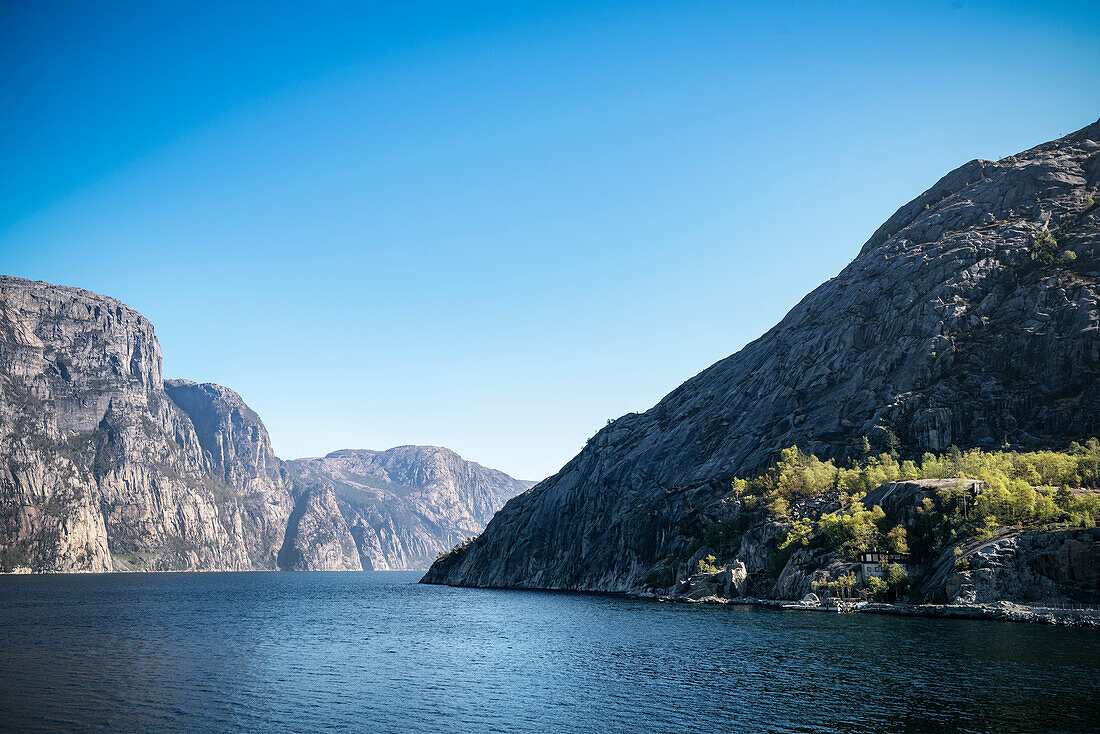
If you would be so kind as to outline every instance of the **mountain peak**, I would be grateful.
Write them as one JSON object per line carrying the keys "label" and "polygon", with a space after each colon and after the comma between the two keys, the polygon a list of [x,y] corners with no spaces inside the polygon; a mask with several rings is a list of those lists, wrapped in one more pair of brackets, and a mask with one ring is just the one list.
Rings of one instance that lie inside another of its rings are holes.
{"label": "mountain peak", "polygon": [[894,446],[911,455],[960,447],[1056,447],[1100,433],[1100,141],[1100,122],[998,162],[975,160],[960,166],[892,215],[841,273],[812,291],[766,334],[685,382],[644,414],[627,416],[606,426],[560,472],[509,503],[471,547],[434,569],[426,579],[445,583],[618,591],[630,588],[661,536],[668,492],[722,482],[761,469],[792,444],[818,456],[842,461]]}

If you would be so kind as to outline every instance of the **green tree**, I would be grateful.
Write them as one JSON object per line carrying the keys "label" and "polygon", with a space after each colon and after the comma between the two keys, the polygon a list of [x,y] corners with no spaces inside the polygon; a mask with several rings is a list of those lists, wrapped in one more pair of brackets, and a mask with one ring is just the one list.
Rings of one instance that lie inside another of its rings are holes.
{"label": "green tree", "polygon": [[698,561],[698,573],[714,574],[720,570],[715,565],[716,557],[712,554],[708,554],[706,557]]}
{"label": "green tree", "polygon": [[907,541],[907,531],[903,526],[897,525],[886,534],[883,540],[883,547],[888,551],[899,553],[908,553],[909,549]]}
{"label": "green tree", "polygon": [[867,588],[871,596],[878,600],[884,600],[889,591],[889,587],[885,581],[879,578],[872,576],[867,580]]}
{"label": "green tree", "polygon": [[850,596],[857,582],[856,576],[853,572],[849,572],[838,577],[836,580],[827,582],[825,587],[831,595],[846,598]]}
{"label": "green tree", "polygon": [[785,519],[788,517],[789,505],[788,501],[776,492],[772,492],[765,496],[766,503],[765,506],[770,515],[778,519]]}
{"label": "green tree", "polygon": [[818,522],[818,529],[823,533],[828,549],[840,551],[845,557],[854,560],[859,553],[874,550],[879,547],[881,535],[877,525],[886,517],[884,512],[878,505],[868,510],[857,500],[848,509],[822,515]]}
{"label": "green tree", "polygon": [[896,600],[908,592],[909,584],[908,574],[904,567],[896,563],[889,563],[885,565],[884,576],[890,598]]}

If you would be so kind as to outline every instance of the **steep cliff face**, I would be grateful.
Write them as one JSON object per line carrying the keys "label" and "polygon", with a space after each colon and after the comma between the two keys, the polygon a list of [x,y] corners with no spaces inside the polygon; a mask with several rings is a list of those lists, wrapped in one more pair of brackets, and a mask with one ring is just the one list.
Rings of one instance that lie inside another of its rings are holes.
{"label": "steep cliff face", "polygon": [[1062,600],[1094,604],[1100,600],[1100,528],[1043,532],[1008,532],[987,543],[975,544],[957,558],[946,555],[931,575],[926,591],[934,600],[954,604],[982,604],[1006,599],[1023,601]]}
{"label": "steep cliff face", "polygon": [[301,494],[289,522],[283,547],[279,555],[279,565],[288,570],[331,571],[363,570],[356,544],[338,507],[335,491],[330,484],[317,484]]}
{"label": "steep cliff face", "polygon": [[169,380],[164,383],[167,394],[189,417],[206,460],[210,483],[214,486],[223,485],[240,507],[234,518],[234,531],[243,541],[251,566],[257,568],[275,568],[296,497],[304,501],[304,488],[296,486],[285,466],[273,453],[268,433],[260,419],[233,390],[216,384],[199,384],[185,380]]}
{"label": "steep cliff face", "polygon": [[507,500],[530,487],[533,483],[514,479],[503,473],[463,459],[445,447],[403,446],[384,451],[348,450],[333,452],[322,458],[297,459],[288,463],[293,471],[303,482],[327,484],[335,488],[336,502],[350,529],[363,568],[376,570],[426,569],[439,553],[480,532],[493,515]]}
{"label": "steep cliff face", "polygon": [[275,569],[295,502],[309,504],[310,488],[297,484],[274,454],[264,424],[232,390],[216,385],[162,380],[160,349],[149,321],[114,299],[74,289],[0,275],[0,527],[0,567],[52,571]]}
{"label": "steep cliff face", "polygon": [[0,570],[70,571],[242,569],[339,570],[425,568],[437,553],[480,531],[499,506],[531,485],[466,461],[444,448],[402,447],[385,452],[355,451],[295,462],[295,471],[274,455],[266,427],[236,392],[220,385],[162,379],[160,349],[149,321],[114,299],[76,289],[0,275]]}
{"label": "steep cliff face", "polygon": [[754,471],[793,443],[822,457],[844,459],[858,453],[865,437],[875,449],[896,443],[909,454],[955,446],[1060,445],[1100,433],[1100,320],[1097,283],[1100,272],[1100,122],[1081,131],[1000,161],[973,161],[952,172],[892,216],[839,275],[811,292],[770,332],[680,386],[647,413],[626,415],[598,433],[578,456],[554,476],[507,504],[472,545],[435,563],[424,581],[464,585],[623,591],[637,589],[655,561],[670,554],[682,513],[692,510],[692,489]]}
{"label": "steep cliff face", "polygon": [[2,276],[0,284],[0,426],[6,434],[0,448],[0,542],[5,567],[25,566],[38,570],[110,570],[114,568],[242,568],[250,565],[245,548],[234,528],[240,508],[207,485],[206,462],[189,418],[164,394],[160,350],[148,320],[115,300],[78,290]]}

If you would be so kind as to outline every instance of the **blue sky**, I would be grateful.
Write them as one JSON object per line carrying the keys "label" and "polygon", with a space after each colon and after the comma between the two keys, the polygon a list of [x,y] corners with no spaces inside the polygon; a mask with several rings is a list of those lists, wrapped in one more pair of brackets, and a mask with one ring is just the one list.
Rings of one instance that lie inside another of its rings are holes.
{"label": "blue sky", "polygon": [[519,477],[538,479],[559,469],[608,418],[647,408],[687,378],[763,333],[812,288],[841,270],[881,221],[947,171],[974,157],[999,158],[1084,126],[1100,115],[1100,3],[991,3],[987,2],[669,3],[635,1],[618,3],[2,3],[0,11],[0,272],[85,288],[117,297],[152,319],[164,351],[165,374],[232,386],[262,415],[283,458],[411,443],[440,444]]}

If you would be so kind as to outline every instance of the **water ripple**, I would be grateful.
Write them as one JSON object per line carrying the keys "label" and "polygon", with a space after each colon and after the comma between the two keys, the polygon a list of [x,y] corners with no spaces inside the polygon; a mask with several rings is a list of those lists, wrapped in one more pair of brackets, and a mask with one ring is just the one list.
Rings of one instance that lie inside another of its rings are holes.
{"label": "water ripple", "polygon": [[998,623],[803,613],[741,607],[688,607],[597,596],[419,587],[416,573],[294,574],[247,573],[0,577],[0,723],[5,729],[155,731],[571,732],[759,732],[1092,731],[1100,729],[1100,631]]}

